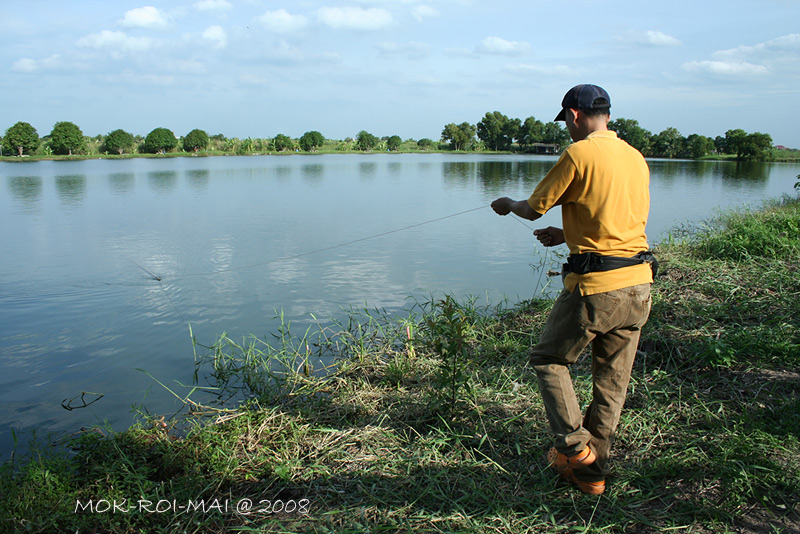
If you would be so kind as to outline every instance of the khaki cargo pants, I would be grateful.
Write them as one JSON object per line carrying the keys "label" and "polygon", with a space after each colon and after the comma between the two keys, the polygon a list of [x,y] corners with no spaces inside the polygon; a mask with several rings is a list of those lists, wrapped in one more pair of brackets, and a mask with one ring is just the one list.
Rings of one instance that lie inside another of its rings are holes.
{"label": "khaki cargo pants", "polygon": [[[570,456],[582,451],[588,443],[598,458],[591,466],[574,470],[577,478],[587,481],[597,481],[605,478],[612,443],[625,399],[642,326],[647,322],[651,306],[650,284],[642,284],[608,292],[585,296],[563,290],[557,299],[547,321],[539,341],[531,352],[531,362],[536,372],[551,429],[556,437],[555,447],[560,452]],[[583,417],[574,390],[569,368],[591,342],[593,393],[592,400]]]}

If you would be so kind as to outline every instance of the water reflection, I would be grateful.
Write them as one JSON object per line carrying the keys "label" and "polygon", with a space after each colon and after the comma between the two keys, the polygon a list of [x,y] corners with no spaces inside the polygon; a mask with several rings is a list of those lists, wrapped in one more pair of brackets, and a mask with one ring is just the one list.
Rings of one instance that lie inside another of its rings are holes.
{"label": "water reflection", "polygon": [[767,182],[769,175],[769,166],[761,162],[756,162],[740,161],[733,164],[725,165],[721,166],[722,174],[723,179],[730,182],[743,181],[755,182],[753,181]]}
{"label": "water reflection", "polygon": [[200,191],[207,189],[211,172],[207,169],[197,169],[193,170],[186,170],[187,183],[194,189]]}
{"label": "water reflection", "polygon": [[374,178],[377,171],[377,164],[373,162],[363,162],[359,164],[359,172],[361,178]]}
{"label": "water reflection", "polygon": [[471,184],[476,180],[481,183],[484,190],[497,190],[498,186],[507,186],[511,184],[523,184],[527,188],[532,188],[549,170],[556,161],[548,159],[539,161],[519,160],[464,162],[448,162],[443,165],[443,175],[445,182],[450,185],[465,184]]}
{"label": "water reflection", "polygon": [[275,168],[275,173],[278,177],[280,179],[284,181],[290,179],[292,175],[293,171],[292,167],[288,165],[280,165]]}
{"label": "water reflection", "polygon": [[670,160],[649,160],[648,163],[651,169],[651,174],[656,174],[661,178],[672,179],[678,176],[701,180],[721,178],[727,182],[745,181],[750,182],[768,181],[770,169],[769,165],[759,162],[737,161],[692,161]]}
{"label": "water reflection", "polygon": [[55,183],[56,189],[60,198],[63,202],[72,204],[81,202],[85,197],[86,191],[86,179],[84,175],[62,175],[56,176]]}
{"label": "water reflection", "polygon": [[153,189],[164,192],[170,192],[174,191],[178,183],[177,172],[175,171],[154,171],[148,173],[148,183]]}
{"label": "water reflection", "polygon": [[674,188],[689,191],[721,182],[728,189],[762,190],[768,187],[770,168],[767,164],[756,162],[693,161],[659,160],[648,160],[651,171],[651,182],[669,190]]}
{"label": "water reflection", "polygon": [[476,173],[477,165],[475,162],[445,162],[442,167],[443,176],[445,180],[451,180],[459,178],[474,177]]}
{"label": "water reflection", "polygon": [[310,183],[315,183],[320,182],[324,174],[324,166],[320,164],[306,164],[301,167],[301,172],[304,179]]}
{"label": "water reflection", "polygon": [[132,173],[115,173],[108,176],[109,183],[112,190],[116,193],[123,194],[127,193],[133,189],[135,184],[135,175]]}
{"label": "water reflection", "polygon": [[390,175],[395,176],[399,176],[402,172],[402,163],[398,162],[390,162],[388,165],[388,170]]}
{"label": "water reflection", "polygon": [[29,176],[10,177],[7,183],[10,192],[14,197],[27,203],[32,203],[38,201],[42,194],[42,181],[41,177]]}

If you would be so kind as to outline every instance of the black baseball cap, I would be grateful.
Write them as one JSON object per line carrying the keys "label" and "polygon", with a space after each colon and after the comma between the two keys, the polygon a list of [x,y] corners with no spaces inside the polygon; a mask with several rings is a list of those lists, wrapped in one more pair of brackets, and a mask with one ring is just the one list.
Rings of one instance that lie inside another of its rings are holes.
{"label": "black baseball cap", "polygon": [[553,121],[565,121],[566,108],[577,109],[608,109],[611,105],[611,101],[607,92],[602,88],[596,85],[588,84],[581,84],[572,88],[567,92],[562,101],[562,109]]}

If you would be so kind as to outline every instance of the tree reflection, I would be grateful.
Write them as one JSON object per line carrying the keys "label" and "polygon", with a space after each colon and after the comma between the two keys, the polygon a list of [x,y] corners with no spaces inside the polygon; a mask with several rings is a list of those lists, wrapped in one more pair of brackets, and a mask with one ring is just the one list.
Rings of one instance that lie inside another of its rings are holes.
{"label": "tree reflection", "polygon": [[37,176],[19,176],[9,178],[7,183],[10,193],[17,199],[30,203],[38,201],[42,194],[42,179]]}
{"label": "tree reflection", "polygon": [[303,178],[307,181],[311,183],[316,183],[320,181],[323,177],[324,173],[324,166],[320,164],[306,164],[301,166],[301,171]]}
{"label": "tree reflection", "polygon": [[377,164],[373,162],[363,162],[359,164],[359,173],[362,178],[372,178],[376,175],[377,169]]}
{"label": "tree reflection", "polygon": [[177,172],[173,171],[154,171],[148,173],[148,182],[153,189],[165,192],[173,191],[177,185]]}
{"label": "tree reflection", "polygon": [[86,190],[86,179],[84,175],[62,175],[56,177],[55,182],[56,190],[61,200],[67,203],[76,203],[81,201],[85,198]]}
{"label": "tree reflection", "polygon": [[462,161],[460,162],[445,162],[442,166],[443,177],[447,180],[461,178],[474,177],[477,171],[477,164],[474,162],[466,162]]}
{"label": "tree reflection", "polygon": [[721,175],[724,180],[729,182],[754,181],[767,181],[769,176],[769,164],[753,161],[738,161],[731,164],[723,166]]}
{"label": "tree reflection", "polygon": [[187,183],[194,189],[201,191],[207,188],[210,177],[210,171],[207,169],[186,170]]}
{"label": "tree reflection", "polygon": [[135,181],[133,173],[116,173],[108,175],[108,178],[111,189],[116,193],[124,194],[133,189]]}

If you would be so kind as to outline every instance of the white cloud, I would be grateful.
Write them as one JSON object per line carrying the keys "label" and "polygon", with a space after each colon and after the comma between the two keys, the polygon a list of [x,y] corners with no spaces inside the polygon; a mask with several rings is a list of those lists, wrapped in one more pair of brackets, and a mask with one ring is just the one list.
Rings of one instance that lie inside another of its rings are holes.
{"label": "white cloud", "polygon": [[426,5],[416,5],[412,10],[412,15],[416,20],[421,21],[426,18],[430,18],[438,16],[439,12],[434,8],[430,6]]}
{"label": "white cloud", "polygon": [[59,54],[54,54],[51,56],[41,60],[37,60],[30,58],[21,58],[12,65],[12,70],[24,73],[30,73],[45,69],[51,69],[59,66],[61,63]]}
{"label": "white cloud", "polygon": [[531,49],[530,43],[518,41],[509,41],[495,36],[491,36],[484,39],[480,42],[477,48],[479,53],[497,55],[521,55],[529,53]]}
{"label": "white cloud", "polygon": [[392,16],[387,10],[376,8],[370,8],[366,9],[355,7],[322,7],[316,11],[317,17],[322,23],[335,29],[358,30],[378,30],[386,28],[393,24]]}
{"label": "white cloud", "polygon": [[151,38],[145,37],[132,37],[121,31],[113,31],[105,30],[101,32],[85,36],[78,40],[77,45],[83,47],[111,51],[112,55],[116,55],[118,57],[121,52],[139,52],[148,50],[153,46],[154,42]]}
{"label": "white cloud", "polygon": [[388,55],[403,55],[411,59],[421,59],[427,56],[430,52],[430,48],[427,44],[419,42],[400,43],[392,42],[384,42],[376,44],[376,48],[383,54]]}
{"label": "white cloud", "polygon": [[228,11],[232,9],[233,5],[227,0],[202,0],[195,3],[194,6],[197,9],[201,11]]}
{"label": "white cloud", "polygon": [[306,56],[302,50],[293,46],[281,38],[280,40],[276,41],[271,48],[264,51],[263,59],[271,63],[299,63],[306,60]]}
{"label": "white cloud", "polygon": [[259,18],[260,22],[265,25],[268,29],[278,33],[289,33],[301,30],[308,24],[308,19],[302,15],[293,15],[289,13],[284,9],[274,11],[267,11]]}
{"label": "white cloud", "polygon": [[156,29],[165,28],[168,24],[167,17],[156,8],[152,6],[144,6],[146,7],[137,8],[127,11],[122,21],[120,22],[123,27],[130,27],[152,29]]}
{"label": "white cloud", "polygon": [[34,72],[39,69],[37,60],[29,58],[21,58],[12,65],[12,70],[19,72],[23,72],[28,73]]}
{"label": "white cloud", "polygon": [[729,61],[692,61],[683,64],[683,68],[690,72],[699,72],[725,76],[746,77],[757,75],[759,76],[767,73],[768,69],[762,65],[758,65],[745,62]]}
{"label": "white cloud", "polygon": [[712,55],[713,60],[703,61],[692,61],[684,64],[683,68],[690,72],[701,72],[730,77],[746,77],[761,76],[769,74],[773,76],[787,75],[795,77],[800,73],[800,34],[795,33],[785,35],[753,45],[742,45],[734,48],[716,51]]}
{"label": "white cloud", "polygon": [[731,49],[718,51],[713,54],[714,57],[719,58],[746,57],[761,56],[766,54],[783,53],[789,52],[800,53],[800,34],[788,34],[768,41],[751,46],[744,45]]}
{"label": "white cloud", "polygon": [[681,46],[683,43],[678,39],[673,36],[664,33],[660,31],[651,30],[649,31],[631,31],[621,36],[614,38],[614,41],[625,46],[633,45],[643,47],[655,48],[656,47],[668,47]]}
{"label": "white cloud", "polygon": [[682,44],[681,41],[674,37],[666,34],[660,31],[647,31],[640,35],[639,39],[639,43],[651,46],[678,46]]}
{"label": "white cloud", "polygon": [[212,25],[205,29],[202,34],[203,39],[213,42],[215,48],[225,48],[227,45],[227,34],[224,29],[220,26],[216,25]]}

